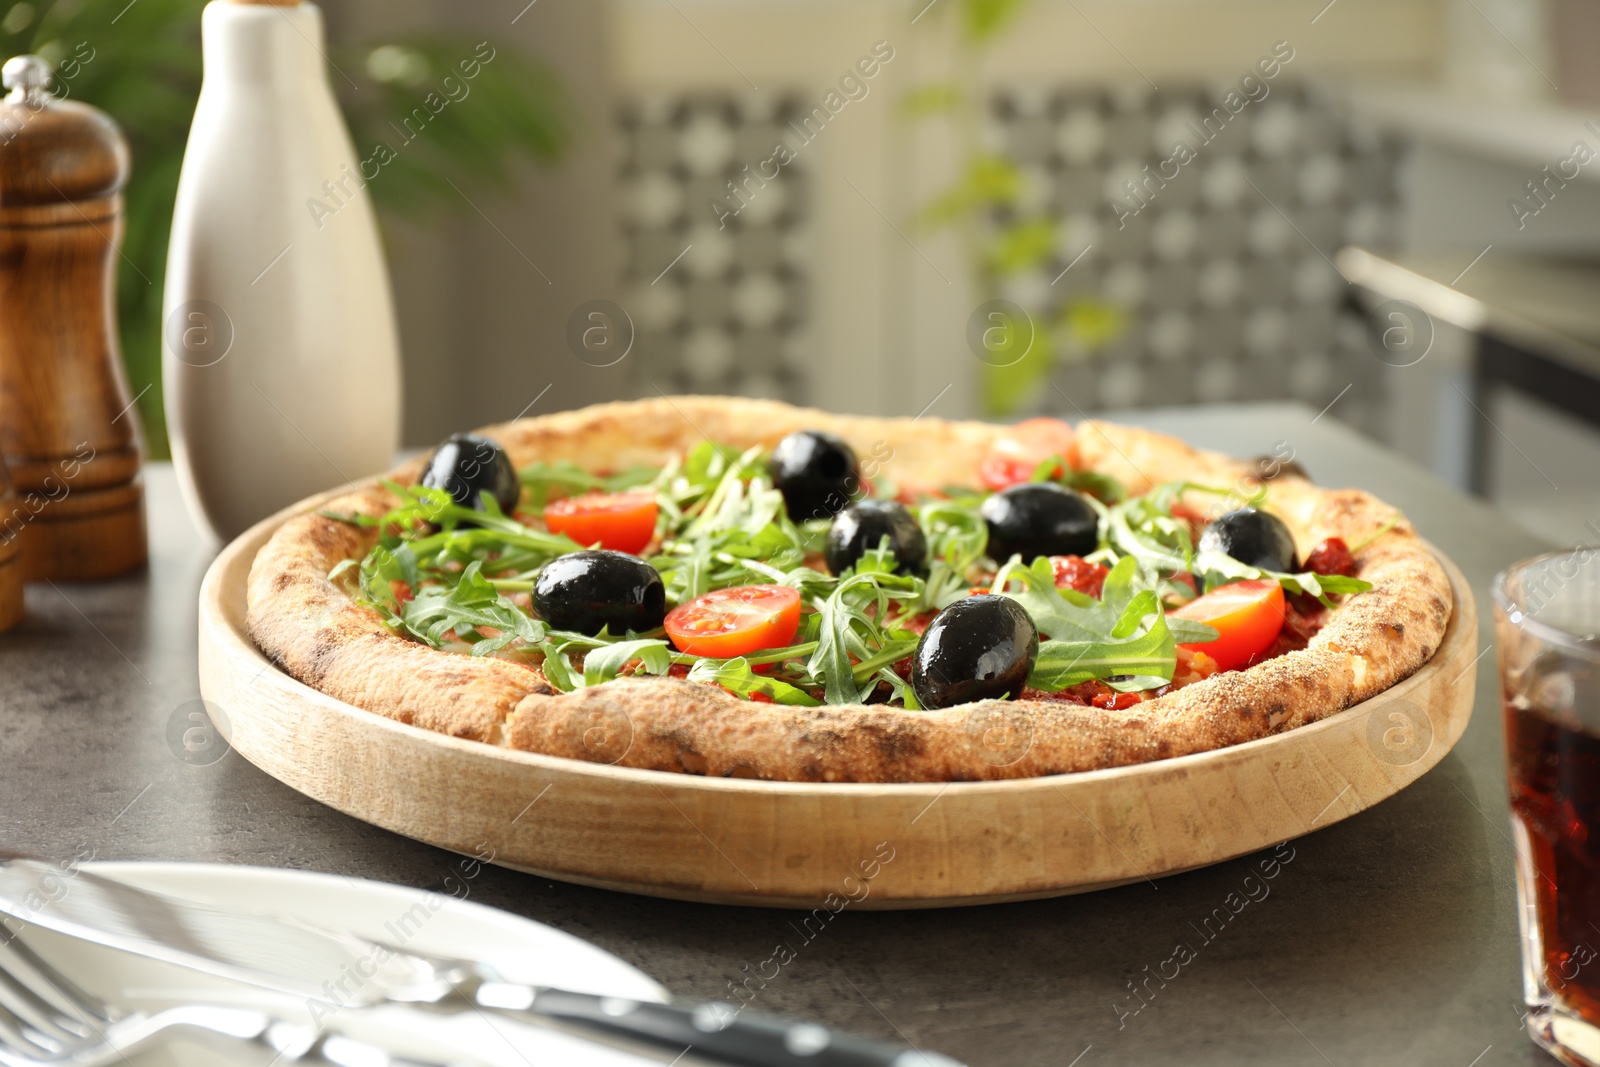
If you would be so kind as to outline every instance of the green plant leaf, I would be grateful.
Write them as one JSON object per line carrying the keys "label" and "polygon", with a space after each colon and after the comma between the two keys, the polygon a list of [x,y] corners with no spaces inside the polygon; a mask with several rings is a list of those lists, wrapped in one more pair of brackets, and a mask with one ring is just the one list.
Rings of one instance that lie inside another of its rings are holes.
{"label": "green plant leaf", "polygon": [[[471,642],[473,656],[486,655],[504,648],[519,639],[530,644],[542,641],[545,627],[502,596],[481,574],[481,561],[474,561],[462,573],[454,587],[424,586],[402,609],[401,616],[405,629],[412,635],[435,647],[440,647],[446,633],[453,630],[459,639]],[[487,637],[478,632],[486,626],[501,632]]]}
{"label": "green plant leaf", "polygon": [[903,95],[898,102],[901,115],[914,119],[952,111],[961,106],[966,100],[965,92],[957,85],[949,82],[936,82],[916,87]]}
{"label": "green plant leaf", "polygon": [[999,277],[1033,270],[1053,252],[1057,237],[1057,222],[1052,219],[1028,219],[1014,222],[1004,227],[988,247],[988,268]]}
{"label": "green plant leaf", "polygon": [[1203,578],[1206,591],[1234,581],[1267,578],[1277,580],[1288,595],[1308,594],[1315,597],[1327,607],[1333,606],[1329,596],[1363,592],[1372,588],[1371,583],[1359,578],[1335,575],[1319,575],[1311,572],[1289,573],[1272,571],[1247,565],[1223,553],[1212,551],[1202,551],[1196,555],[1193,571]]}
{"label": "green plant leaf", "polygon": [[982,378],[984,411],[989,417],[1002,418],[1012,415],[1026,401],[1036,395],[1054,367],[1049,322],[1033,316],[1034,339],[1023,357],[1002,365],[985,364]]}
{"label": "green plant leaf", "polygon": [[995,37],[1014,21],[1017,16],[1030,0],[961,0],[963,29],[966,36],[974,42],[985,42]]}
{"label": "green plant leaf", "polygon": [[771,698],[775,703],[793,706],[818,706],[824,703],[803,690],[784,681],[755,673],[749,661],[743,658],[724,660],[704,659],[694,664],[689,673],[688,680],[719,685],[737,695],[748,698],[758,694]]}
{"label": "green plant leaf", "polygon": [[1125,678],[1124,683],[1147,689],[1171,681],[1176,665],[1176,640],[1152,590],[1144,590],[1136,595],[1123,610],[1108,638],[1075,640],[1051,640],[1043,642],[1028,684],[1046,691],[1058,691],[1083,682],[1098,679]]}
{"label": "green plant leaf", "polygon": [[660,676],[667,674],[672,662],[670,644],[664,639],[639,639],[619,642],[591,650],[585,655],[583,665],[583,684],[588,687],[615,679],[630,661],[639,659],[643,673]]}
{"label": "green plant leaf", "polygon": [[1013,203],[1020,194],[1023,180],[1020,172],[1011,160],[998,156],[980,156],[968,164],[960,180],[951,188],[933,198],[919,213],[919,221],[924,227],[935,228],[949,225],[980,209],[984,210]]}
{"label": "green plant leaf", "polygon": [[1128,314],[1121,307],[1107,302],[1081,299],[1066,302],[1061,309],[1059,326],[1070,339],[1081,348],[1092,351],[1102,348],[1126,334],[1129,324]]}
{"label": "green plant leaf", "polygon": [[[1176,666],[1176,645],[1214,641],[1219,633],[1206,624],[1164,617],[1154,578],[1131,555],[1120,560],[1106,577],[1100,601],[1072,590],[1056,589],[1051,562],[1043,556],[1025,567],[1016,556],[996,575],[994,588],[1022,604],[1035,621],[1044,640],[1029,684],[1052,692],[1089,680],[1127,677],[1119,685],[1143,690],[1170,682]],[[1021,583],[1021,589],[1010,588],[1014,580]]]}
{"label": "green plant leaf", "polygon": [[582,679],[572,666],[567,652],[562,649],[549,649],[540,665],[542,671],[553,687],[562,692],[571,692],[582,686]]}
{"label": "green plant leaf", "polygon": [[518,474],[525,493],[526,504],[533,511],[541,510],[554,494],[569,496],[590,492],[617,493],[651,484],[660,473],[654,468],[637,467],[609,476],[593,475],[569,460],[553,464],[536,463],[520,469]]}

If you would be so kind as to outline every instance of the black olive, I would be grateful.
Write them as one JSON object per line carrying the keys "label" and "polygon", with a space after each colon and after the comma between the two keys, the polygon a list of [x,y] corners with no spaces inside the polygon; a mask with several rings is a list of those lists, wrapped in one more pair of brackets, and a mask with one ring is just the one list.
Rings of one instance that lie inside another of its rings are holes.
{"label": "black olive", "polygon": [[503,448],[492,439],[472,434],[456,434],[445,440],[427,459],[420,482],[421,486],[445,490],[457,505],[481,511],[486,510],[482,500],[484,494],[494,499],[503,514],[510,515],[519,502],[521,489],[517,473]]}
{"label": "black olive", "polygon": [[774,485],[783,495],[789,517],[796,522],[832,516],[848,505],[861,484],[856,454],[848,444],[835,435],[815,430],[793,432],[782,439],[773,450],[769,462],[769,472]]}
{"label": "black olive", "polygon": [[1053,483],[1042,482],[1014,485],[986,499],[979,510],[988,527],[988,555],[1001,564],[1015,554],[1021,554],[1024,564],[1040,556],[1069,555],[1088,556],[1098,548],[1098,516],[1094,508],[1075,492]]}
{"label": "black olive", "polygon": [[824,554],[829,571],[835,575],[856,564],[865,552],[878,548],[886,536],[897,565],[895,569],[903,573],[921,572],[926,559],[926,539],[916,520],[904,505],[893,501],[865,500],[848,506],[835,516],[828,532]]}
{"label": "black olive", "polygon": [[1287,526],[1276,516],[1252,507],[1244,507],[1223,514],[1207,527],[1200,537],[1198,547],[1203,551],[1218,551],[1252,567],[1284,573],[1295,573],[1298,569],[1293,538]]}
{"label": "black olive", "polygon": [[964,597],[943,610],[929,625],[915,649],[910,684],[924,708],[935,709],[981,700],[1020,696],[1037,657],[1039,645],[1037,628],[1026,610],[1015,601],[1005,596],[987,594]]}
{"label": "black olive", "polygon": [[547,563],[538,575],[532,597],[541,617],[552,627],[593,636],[606,628],[617,637],[628,631],[645,632],[661,626],[666,613],[664,584],[657,571],[638,557],[610,550],[584,550],[563,555]]}

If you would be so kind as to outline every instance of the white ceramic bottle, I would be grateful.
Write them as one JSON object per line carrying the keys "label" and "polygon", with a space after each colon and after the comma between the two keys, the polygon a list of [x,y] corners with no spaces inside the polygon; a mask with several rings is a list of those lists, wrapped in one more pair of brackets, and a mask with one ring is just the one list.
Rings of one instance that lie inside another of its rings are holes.
{"label": "white ceramic bottle", "polygon": [[203,14],[204,78],[178,188],[164,292],[163,376],[169,434],[184,496],[197,523],[224,541],[304,496],[386,469],[400,442],[400,368],[393,304],[375,222],[355,152],[329,83],[321,11],[313,4],[212,0]]}

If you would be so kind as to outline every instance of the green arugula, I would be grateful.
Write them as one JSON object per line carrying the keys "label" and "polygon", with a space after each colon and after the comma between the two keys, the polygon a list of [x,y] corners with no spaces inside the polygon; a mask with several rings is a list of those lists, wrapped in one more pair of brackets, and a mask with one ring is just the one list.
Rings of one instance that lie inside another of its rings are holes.
{"label": "green arugula", "polygon": [[[471,643],[473,656],[487,655],[504,648],[519,639],[530,645],[543,641],[546,627],[503,597],[481,573],[482,562],[476,560],[467,566],[453,586],[424,585],[402,608],[401,617],[404,628],[415,637],[436,648],[441,646],[446,633],[453,630],[457,639]],[[485,636],[479,632],[484,626],[500,631],[497,636]]]}
{"label": "green arugula", "polygon": [[771,698],[775,703],[794,706],[819,706],[824,703],[798,687],[776,678],[756,673],[748,659],[736,658],[724,660],[702,659],[693,666],[688,675],[688,680],[716,684],[741,697],[749,698],[757,694]]}
{"label": "green arugula", "polygon": [[1141,564],[1158,572],[1188,571],[1192,565],[1194,550],[1188,522],[1172,516],[1172,509],[1191,482],[1169,482],[1155,487],[1146,495],[1125,500],[1109,509],[1102,527],[1102,543],[1119,554],[1136,558]]}
{"label": "green arugula", "polygon": [[[660,548],[648,561],[662,576],[669,604],[681,604],[715,589],[770,583],[795,587],[807,609],[792,645],[727,660],[676,652],[662,632],[588,635],[553,630],[531,615],[526,603],[543,565],[580,547],[568,538],[527,526],[486,502],[486,512],[461,508],[442,490],[388,484],[400,502],[384,517],[328,516],[379,531],[378,542],[363,560],[342,562],[329,576],[396,630],[434,647],[461,641],[475,656],[500,655],[539,664],[551,685],[565,692],[635,674],[666,675],[674,665],[688,665],[688,679],[795,707],[886,699],[917,710],[916,694],[895,669],[919,644],[906,620],[948,607],[987,575],[987,526],[978,510],[985,494],[957,488],[914,509],[929,546],[926,575],[897,574],[887,543],[865,553],[853,568],[836,577],[812,566],[827,533],[827,520],[792,523],[759,448],[739,451],[704,442],[663,467],[596,476],[569,462],[533,465],[519,472],[527,505],[536,510],[555,496],[647,488],[658,504]],[[1172,508],[1187,492],[1223,493],[1188,481],[1167,483],[1136,499],[1108,475],[1072,471],[1053,457],[1034,472],[1035,480],[1054,480],[1082,492],[1100,516],[1099,545],[1090,558],[1110,567],[1100,599],[1057,587],[1049,559],[1005,561],[989,586],[1019,602],[1033,617],[1044,639],[1029,684],[1052,692],[1095,678],[1123,692],[1158,688],[1174,676],[1177,645],[1215,640],[1215,628],[1163,614],[1162,600],[1189,589],[1164,575],[1193,570],[1210,586],[1243,578],[1271,577],[1293,593],[1327,596],[1363,591],[1369,583],[1335,576],[1263,572],[1216,553],[1195,551],[1186,521],[1172,517]]]}
{"label": "green arugula", "polygon": [[987,525],[972,503],[936,500],[923,505],[917,510],[917,518],[927,540],[929,571],[920,597],[906,609],[910,615],[930,610],[940,610],[964,596],[971,585],[973,568],[983,559],[987,547],[988,533]]}
{"label": "green arugula", "polygon": [[858,565],[857,572],[838,581],[827,597],[814,600],[818,618],[817,647],[807,662],[808,673],[822,682],[827,703],[856,703],[862,699],[861,685],[881,667],[891,665],[914,651],[918,638],[904,629],[884,625],[891,603],[917,600],[919,578],[861,570]]}
{"label": "green arugula", "polygon": [[1287,573],[1252,567],[1225,554],[1213,551],[1202,551],[1195,556],[1194,573],[1202,576],[1207,590],[1235,581],[1266,578],[1278,581],[1289,595],[1308,594],[1315,597],[1327,607],[1333,606],[1329,596],[1362,592],[1372,588],[1371,583],[1358,578],[1336,575],[1321,575],[1310,572]]}
{"label": "green arugula", "polygon": [[[1232,491],[1190,482],[1178,481],[1160,484],[1144,496],[1124,501],[1108,510],[1104,539],[1105,545],[1115,552],[1133,557],[1162,574],[1192,572],[1202,580],[1202,592],[1230,582],[1248,579],[1270,578],[1278,581],[1288,595],[1305,593],[1316,597],[1326,606],[1332,606],[1329,596],[1370,590],[1371,584],[1357,578],[1304,572],[1291,574],[1252,567],[1220,552],[1196,550],[1191,538],[1188,521],[1171,516],[1173,507],[1187,491],[1225,497],[1234,496]],[[1163,595],[1187,596],[1187,589],[1169,581],[1162,588]],[[1238,506],[1259,506],[1266,494],[1265,482],[1255,495]]]}
{"label": "green arugula", "polygon": [[594,686],[616,678],[630,661],[639,660],[643,673],[660,676],[667,674],[672,662],[673,651],[668,641],[661,639],[637,639],[620,641],[590,650],[584,657],[582,678],[584,686]]}
{"label": "green arugula", "polygon": [[652,484],[661,472],[657,468],[635,467],[615,474],[602,476],[588,472],[569,460],[553,464],[537,463],[522,468],[518,473],[530,510],[541,511],[555,490],[565,497],[590,492],[617,493]]}
{"label": "green arugula", "polygon": [[1061,455],[1054,455],[1038,463],[1029,480],[1035,482],[1053,481],[1090,497],[1105,505],[1114,505],[1127,499],[1128,495],[1125,485],[1113,476],[1093,471],[1074,471]]}
{"label": "green arugula", "polygon": [[1043,557],[1026,566],[1015,555],[997,574],[993,589],[1018,601],[1034,619],[1044,639],[1029,683],[1038,689],[1057,691],[1085,681],[1117,679],[1111,686],[1126,691],[1154,688],[1171,681],[1175,669],[1177,644],[1205,643],[1216,639],[1219,631],[1205,624],[1164,615],[1155,578],[1129,555],[1117,563],[1106,577],[1100,601],[1071,589],[1056,589],[1051,562]]}

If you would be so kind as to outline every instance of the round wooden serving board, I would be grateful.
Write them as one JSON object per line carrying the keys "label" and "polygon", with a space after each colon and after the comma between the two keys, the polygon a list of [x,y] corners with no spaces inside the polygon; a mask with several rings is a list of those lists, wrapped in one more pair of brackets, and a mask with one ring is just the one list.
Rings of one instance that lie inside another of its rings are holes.
{"label": "round wooden serving board", "polygon": [[347,814],[415,839],[550,878],[642,894],[715,903],[804,908],[924,908],[1030,899],[1088,891],[1188,870],[1255,851],[1346,818],[1398,792],[1439,762],[1462,736],[1473,705],[1477,610],[1461,572],[1441,556],[1454,588],[1455,607],[1439,651],[1419,672],[1379,696],[1314,724],[1230,748],[1122,768],[1033,779],[939,784],[810,784],[714,778],[622,768],[521,752],[433,733],[367,712],[310,688],[272,666],[245,631],[246,581],[253,558],[279,524],[320,498],[266,519],[228,546],[211,565],[199,595],[200,689],[222,734],[239,753],[280,781]]}

